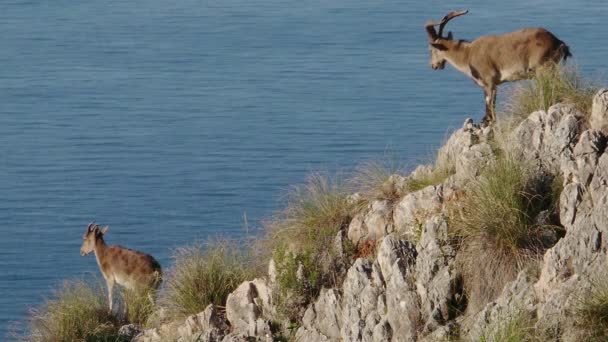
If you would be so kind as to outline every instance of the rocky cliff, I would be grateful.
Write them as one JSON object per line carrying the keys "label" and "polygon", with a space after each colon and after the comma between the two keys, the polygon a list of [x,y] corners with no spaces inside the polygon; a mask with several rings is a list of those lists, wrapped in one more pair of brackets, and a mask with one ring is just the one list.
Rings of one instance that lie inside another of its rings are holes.
{"label": "rocky cliff", "polygon": [[[413,191],[402,191],[397,200],[375,199],[363,206],[336,238],[335,253],[339,258],[346,240],[355,247],[373,240],[373,253],[348,261],[341,286],[323,289],[303,311],[302,321],[291,325],[277,320],[276,309],[277,273],[275,262],[270,262],[267,276],[242,283],[228,298],[225,309],[212,306],[182,322],[176,322],[143,331],[135,341],[159,341],[170,335],[181,341],[234,341],[294,339],[298,341],[393,341],[490,340],[488,331],[499,324],[519,320],[548,340],[571,341],[581,337],[575,316],[575,307],[582,297],[587,296],[605,271],[608,253],[608,154],[605,150],[608,135],[608,90],[602,90],[595,96],[591,116],[585,115],[569,105],[558,104],[545,111],[536,111],[510,129],[480,128],[469,120],[449,138],[438,154],[438,162],[450,164],[449,176],[438,184]],[[561,183],[558,202],[556,232],[544,249],[506,283],[492,300],[473,307],[458,265],[460,251],[452,235],[452,206],[479,176],[484,168],[501,153],[496,146],[501,144],[511,146],[511,152],[540,174],[549,175]],[[434,172],[431,166],[420,166],[409,176],[391,176],[390,181],[394,187],[405,187],[408,180]]]}

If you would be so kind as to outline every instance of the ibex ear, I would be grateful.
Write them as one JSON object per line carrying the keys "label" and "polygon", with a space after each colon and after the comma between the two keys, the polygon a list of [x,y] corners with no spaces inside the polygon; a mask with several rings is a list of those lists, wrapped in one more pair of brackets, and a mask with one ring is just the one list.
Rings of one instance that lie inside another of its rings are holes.
{"label": "ibex ear", "polygon": [[432,46],[437,49],[441,51],[444,51],[448,49],[446,46],[440,43],[431,43]]}
{"label": "ibex ear", "polygon": [[103,227],[100,231],[100,232],[102,235],[106,234],[107,230],[108,232],[109,226],[107,226]]}
{"label": "ibex ear", "polygon": [[449,31],[446,39],[448,40],[452,40],[453,38],[452,32],[450,31]]}

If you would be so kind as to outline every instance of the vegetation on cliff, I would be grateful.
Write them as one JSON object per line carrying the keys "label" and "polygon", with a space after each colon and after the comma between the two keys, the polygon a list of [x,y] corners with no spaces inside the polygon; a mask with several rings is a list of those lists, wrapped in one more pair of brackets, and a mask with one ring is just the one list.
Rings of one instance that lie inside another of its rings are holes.
{"label": "vegetation on cliff", "polygon": [[[523,274],[537,280],[542,259],[565,233],[559,199],[574,170],[565,178],[558,168],[543,168],[541,155],[532,160],[512,137],[527,114],[539,109],[547,111],[556,102],[569,102],[583,115],[576,115],[570,132],[565,132],[567,151],[572,152],[581,127],[586,127],[595,88],[571,70],[548,68],[530,82],[516,86],[505,110],[512,120],[500,120],[494,128],[484,129],[467,122],[450,144],[454,145],[440,153],[432,166],[423,167],[408,176],[392,162],[367,162],[345,181],[322,174],[312,174],[304,185],[293,187],[286,197],[287,205],[264,223],[265,234],[246,251],[225,243],[187,247],[176,251],[174,264],[165,280],[156,306],[127,292],[123,297],[128,304],[126,317],[107,312],[104,290],[81,283],[69,283],[42,306],[32,312],[27,339],[37,341],[86,340],[115,336],[119,325],[132,322],[144,325],[180,320],[204,310],[210,304],[223,311],[228,297],[243,282],[263,275],[258,264],[271,265],[267,282],[272,299],[265,298],[264,318],[272,321],[271,333],[285,339],[296,339],[296,330],[303,336],[323,332],[324,336],[363,333],[356,330],[369,323],[373,327],[365,332],[380,339],[415,328],[411,336],[432,336],[433,330],[442,332],[441,338],[451,340],[473,336],[482,341],[533,341],[564,333],[539,329],[539,322],[526,309],[496,317],[488,304],[503,295],[510,285],[523,287],[531,281],[519,277]],[[608,291],[597,283],[572,310],[585,337],[601,340],[606,334]],[[249,322],[252,330],[269,332],[257,318],[262,310],[259,298],[245,298],[246,306],[255,307],[256,320]],[[370,310],[364,322],[353,323],[353,329],[336,329],[339,319],[350,319],[363,310]],[[358,219],[366,230],[375,225],[381,236],[370,234],[349,235],[352,223]],[[365,292],[370,302],[353,303],[347,291],[355,287]],[[555,129],[541,123],[520,134],[526,137],[534,136],[533,132]],[[475,331],[474,325],[466,320],[484,321],[482,331]],[[340,311],[355,304],[359,305],[351,316]],[[579,189],[567,189],[579,203]],[[551,136],[547,133],[538,144],[547,144]],[[554,116],[569,117],[564,109]],[[387,293],[402,288],[408,293]],[[594,160],[586,149],[585,160]],[[601,136],[595,145],[606,144]],[[403,315],[408,308],[417,312]],[[564,269],[574,267],[565,261]],[[349,288],[342,287],[344,281],[349,282]],[[571,277],[566,271],[561,277]]]}

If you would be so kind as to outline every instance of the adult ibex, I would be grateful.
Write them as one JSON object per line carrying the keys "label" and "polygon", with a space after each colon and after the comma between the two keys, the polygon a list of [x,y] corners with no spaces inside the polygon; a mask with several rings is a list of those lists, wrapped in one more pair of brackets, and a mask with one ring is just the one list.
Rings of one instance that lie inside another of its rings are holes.
{"label": "adult ibex", "polygon": [[107,285],[109,301],[109,309],[112,310],[113,302],[113,288],[115,283],[121,285],[129,290],[140,291],[156,290],[160,284],[162,274],[160,265],[153,257],[147,254],[120,246],[107,246],[104,241],[103,236],[108,230],[108,226],[100,229],[98,224],[92,223],[88,225],[83,238],[84,241],[81,247],[80,254],[84,256],[94,251],[96,259]]}
{"label": "adult ibex", "polygon": [[[444,69],[446,60],[458,70],[472,78],[484,90],[486,111],[481,124],[485,125],[496,120],[495,113],[496,88],[501,83],[532,78],[539,67],[548,63],[557,63],[561,60],[571,56],[568,46],[548,31],[542,28],[528,28],[500,35],[487,35],[479,37],[471,42],[463,40],[453,40],[451,31],[445,38],[442,31],[450,19],[469,13],[465,11],[451,11],[438,23],[430,21],[425,25],[428,36],[431,56],[431,68],[436,69]],[[439,32],[434,30],[438,24]]]}

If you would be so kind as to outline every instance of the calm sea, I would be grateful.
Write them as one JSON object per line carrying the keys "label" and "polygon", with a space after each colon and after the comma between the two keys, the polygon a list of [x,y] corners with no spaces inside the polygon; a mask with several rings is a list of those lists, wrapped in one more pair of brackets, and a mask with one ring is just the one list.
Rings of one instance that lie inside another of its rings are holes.
{"label": "calm sea", "polygon": [[150,252],[168,268],[172,248],[218,235],[237,237],[254,232],[262,219],[281,206],[282,194],[289,185],[301,182],[313,170],[348,171],[363,161],[390,155],[409,165],[430,158],[447,134],[470,116],[480,120],[483,109],[481,91],[469,80],[449,67],[443,72],[430,70],[423,23],[428,19],[438,20],[451,9],[469,8],[471,13],[448,24],[458,38],[473,38],[480,34],[504,32],[527,26],[545,26],[569,44],[583,74],[603,79],[608,63],[606,28],[608,5],[604,0],[582,1],[558,0],[470,1],[466,2],[373,0],[269,0],[91,1],[1,0],[0,5],[0,337],[65,279],[99,273],[93,257],[79,257],[79,247],[86,224],[92,220],[112,226],[106,240]]}

